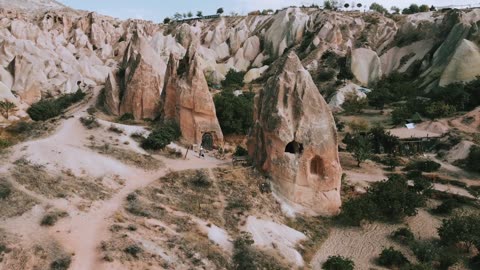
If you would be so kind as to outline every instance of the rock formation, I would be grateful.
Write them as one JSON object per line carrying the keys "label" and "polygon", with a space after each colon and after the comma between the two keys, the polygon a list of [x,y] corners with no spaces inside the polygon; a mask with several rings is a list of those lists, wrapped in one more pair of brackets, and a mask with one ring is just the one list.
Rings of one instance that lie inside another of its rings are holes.
{"label": "rock formation", "polygon": [[255,126],[249,140],[249,152],[256,166],[271,176],[274,188],[283,197],[293,204],[302,206],[308,212],[312,210],[314,214],[331,215],[337,213],[341,204],[340,191],[341,166],[339,161],[336,129],[333,117],[326,103],[316,87],[308,71],[304,69],[295,53],[291,52],[283,60],[278,73],[269,79],[261,93],[256,97],[255,114]]}
{"label": "rock formation", "polygon": [[213,145],[219,146],[223,145],[223,134],[216,116],[215,106],[203,71],[201,65],[201,59],[196,52],[195,45],[192,45],[184,58],[179,62],[174,54],[171,55],[168,65],[165,80],[164,92],[162,94],[162,103],[163,117],[167,120],[176,120],[179,124],[183,138],[190,143],[199,145],[205,143],[206,139],[212,139]]}

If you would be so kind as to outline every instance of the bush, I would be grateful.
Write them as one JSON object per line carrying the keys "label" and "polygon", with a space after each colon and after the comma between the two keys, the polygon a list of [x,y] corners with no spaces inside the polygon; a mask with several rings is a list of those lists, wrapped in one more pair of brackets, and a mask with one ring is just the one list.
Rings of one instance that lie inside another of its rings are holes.
{"label": "bush", "polygon": [[142,248],[136,245],[131,245],[127,247],[124,250],[125,253],[129,254],[135,258],[138,258],[138,253],[139,255],[142,251],[143,252]]}
{"label": "bush", "polygon": [[120,128],[113,124],[112,123],[108,130],[115,133],[119,134],[123,134],[124,132],[124,130]]}
{"label": "bush", "polygon": [[412,244],[411,249],[419,261],[426,263],[432,262],[433,261],[437,259],[439,251],[435,243],[430,242],[426,241],[421,241],[423,242],[416,242]]}
{"label": "bush", "polygon": [[143,141],[141,145],[143,149],[150,150],[159,150],[164,149],[167,145],[176,140],[180,137],[181,133],[179,125],[174,121],[166,121],[163,125],[156,129],[145,139]]}
{"label": "bush", "polygon": [[50,212],[44,215],[40,223],[41,226],[53,226],[59,219],[60,218],[68,216],[68,213],[63,211],[57,211],[55,212]]}
{"label": "bush", "polygon": [[452,105],[446,104],[445,102],[441,101],[437,101],[428,105],[425,109],[425,115],[430,118],[432,119],[436,119],[450,116],[456,112],[456,108]]}
{"label": "bush", "polygon": [[233,91],[229,90],[225,90],[214,97],[214,102],[216,110],[216,114],[223,132],[226,134],[234,134],[243,135],[247,134],[249,129],[253,126],[254,95],[254,93],[244,93],[238,96],[234,95]]}
{"label": "bush", "polygon": [[438,206],[430,211],[434,214],[441,215],[448,215],[452,214],[453,210],[461,206],[461,204],[456,200],[452,198],[450,198],[444,201]]}
{"label": "bush", "polygon": [[239,145],[237,145],[234,155],[235,156],[248,156],[248,151],[246,149]]}
{"label": "bush", "polygon": [[5,139],[0,138],[0,150],[3,149],[8,148],[10,145],[11,147],[11,145],[10,141],[9,141]]}
{"label": "bush", "polygon": [[50,268],[52,270],[68,270],[69,266],[70,267],[71,262],[71,258],[70,256],[67,256],[57,259],[51,263]]}
{"label": "bush", "polygon": [[411,161],[405,168],[405,170],[409,171],[416,170],[424,172],[433,172],[438,170],[441,166],[441,164],[431,160],[417,160],[415,161]]}
{"label": "bush", "polygon": [[347,114],[356,114],[360,113],[366,108],[368,104],[368,100],[366,98],[362,98],[352,92],[350,92],[345,96],[345,100],[342,106],[342,107]]}
{"label": "bush", "polygon": [[207,187],[211,186],[211,182],[208,176],[202,171],[197,171],[194,177],[193,178],[192,183],[197,187]]}
{"label": "bush", "polygon": [[357,162],[357,166],[360,167],[361,163],[370,158],[372,154],[372,145],[370,140],[367,136],[359,135],[355,135],[353,136],[346,136],[344,140],[347,146],[347,151],[351,152],[353,156]]}
{"label": "bush", "polygon": [[235,239],[234,243],[234,250],[232,259],[234,264],[234,269],[256,270],[257,268],[255,264],[255,255],[252,249],[252,245],[255,243],[250,234],[246,233],[242,233],[239,237]]}
{"label": "bush", "polygon": [[351,259],[340,256],[330,256],[324,264],[323,262],[322,269],[329,270],[353,270],[355,265],[354,266],[354,262]]}
{"label": "bush", "polygon": [[392,233],[391,237],[396,241],[403,244],[408,244],[414,241],[414,235],[409,228],[400,228],[398,229]]}
{"label": "bush", "polygon": [[466,245],[469,250],[473,246],[480,248],[480,216],[476,215],[470,215],[466,216],[458,216],[448,219],[443,220],[441,227],[437,230],[443,244],[447,246],[451,246],[462,242]]}
{"label": "bush", "polygon": [[44,121],[54,117],[58,116],[63,113],[65,109],[78,102],[82,100],[86,95],[85,93],[80,90],[72,94],[66,94],[56,99],[52,99],[42,100],[38,102],[33,104],[27,111],[27,112],[32,119],[36,121]]}
{"label": "bush", "polygon": [[2,179],[2,182],[0,182],[0,200],[1,200],[5,199],[11,195],[12,191],[12,186],[8,183],[3,181],[6,181]]}
{"label": "bush", "polygon": [[121,122],[129,121],[134,120],[135,120],[134,115],[131,113],[127,113],[123,114],[123,115],[119,117],[118,121]]}
{"label": "bush", "polygon": [[360,197],[352,199],[344,203],[341,214],[338,217],[341,222],[348,225],[358,226],[362,220],[368,220],[394,221],[398,222],[406,216],[412,216],[416,215],[418,207],[424,206],[426,198],[422,195],[409,188],[408,184],[406,179],[398,175],[391,175],[387,181],[378,182],[373,184],[368,190],[366,194]]}
{"label": "bush", "polygon": [[317,77],[319,81],[323,82],[332,80],[335,76],[336,75],[336,71],[332,69],[324,69],[326,70],[322,70],[318,73],[318,77]]}
{"label": "bush", "polygon": [[226,80],[222,81],[222,86],[225,88],[233,88],[238,87],[240,88],[244,86],[244,82],[243,81],[245,74],[245,72],[239,71],[237,72],[236,70],[232,69],[230,69],[226,75],[225,79]]}
{"label": "bush", "polygon": [[409,262],[405,256],[399,251],[396,250],[392,247],[383,250],[380,255],[378,259],[378,261],[379,265],[389,267],[402,267],[408,264],[409,264]]}
{"label": "bush", "polygon": [[100,127],[100,125],[96,118],[93,116],[90,116],[86,117],[82,117],[80,118],[80,122],[88,129],[92,129]]}
{"label": "bush", "polygon": [[465,160],[465,167],[469,170],[473,171],[480,172],[480,165],[479,167],[480,161],[480,147],[475,145],[470,148],[470,151],[468,156]]}

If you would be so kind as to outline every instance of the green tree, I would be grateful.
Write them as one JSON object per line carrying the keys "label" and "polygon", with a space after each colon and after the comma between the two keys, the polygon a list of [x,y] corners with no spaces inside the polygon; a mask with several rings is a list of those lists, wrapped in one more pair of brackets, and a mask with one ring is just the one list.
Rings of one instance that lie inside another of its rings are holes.
{"label": "green tree", "polygon": [[480,216],[476,215],[469,215],[465,216],[456,216],[452,218],[443,220],[441,227],[437,230],[443,244],[449,246],[456,245],[454,244],[462,243],[466,244],[467,248],[469,249],[474,246],[480,249]]}
{"label": "green tree", "polygon": [[190,10],[187,14],[188,19],[189,18],[192,18],[193,16],[193,14]]}
{"label": "green tree", "polygon": [[171,21],[172,20],[168,17],[166,17],[165,19],[164,17],[163,23],[165,24],[169,24]]}
{"label": "green tree", "polygon": [[383,14],[388,14],[388,10],[381,5],[375,2],[371,4],[369,9],[375,11],[376,11]]}
{"label": "green tree", "polygon": [[219,15],[220,15],[224,13],[224,9],[222,8],[218,8],[216,13]]}
{"label": "green tree", "polygon": [[444,103],[446,102],[441,101],[437,101],[432,103],[425,108],[427,116],[432,119],[437,119],[439,118],[451,116],[452,114],[456,112],[455,106]]}
{"label": "green tree", "polygon": [[179,20],[182,19],[182,14],[178,12],[176,12],[173,16],[173,17],[175,20]]}
{"label": "green tree", "polygon": [[177,140],[181,135],[180,127],[177,122],[172,121],[168,121],[163,123],[160,127],[155,128],[149,135],[146,139],[143,140],[141,145],[143,149],[152,150],[161,150],[165,148],[169,144],[173,141]]}
{"label": "green tree", "polygon": [[351,138],[351,139],[346,141],[347,145],[347,151],[351,152],[353,156],[357,162],[357,166],[360,167],[363,162],[371,157],[372,153],[372,146],[370,141],[368,137],[366,136],[360,135],[356,135],[352,137]]}
{"label": "green tree", "polygon": [[341,256],[331,256],[322,264],[322,269],[327,270],[353,270],[355,265],[353,261],[351,259]]}
{"label": "green tree", "polygon": [[324,3],[324,9],[331,10],[336,10],[338,7],[338,1],[336,0],[325,0]]}
{"label": "green tree", "polygon": [[393,12],[391,13],[398,14],[400,13],[400,8],[396,6],[393,6],[389,9]]}
{"label": "green tree", "polygon": [[244,82],[243,82],[245,74],[245,72],[239,71],[238,72],[234,69],[230,69],[226,75],[224,81],[222,81],[222,86],[227,89],[229,88],[233,88],[237,87],[239,88],[244,86]]}
{"label": "green tree", "polygon": [[197,11],[197,12],[196,16],[200,18],[204,17],[203,16],[203,12],[201,11]]}
{"label": "green tree", "polygon": [[15,104],[14,103],[7,100],[3,100],[5,101],[0,101],[0,113],[7,119],[9,118],[10,114],[14,112],[17,108]]}
{"label": "green tree", "polygon": [[232,90],[225,90],[214,96],[214,102],[218,119],[223,132],[226,134],[246,134],[253,124],[253,105],[254,93],[244,93],[238,96],[235,96]]}
{"label": "green tree", "polygon": [[401,267],[406,265],[410,263],[409,262],[408,260],[401,252],[396,250],[392,247],[383,250],[380,255],[378,261],[379,265],[389,267]]}
{"label": "green tree", "polygon": [[420,12],[426,12],[430,11],[430,7],[428,5],[424,4],[420,6],[419,9]]}

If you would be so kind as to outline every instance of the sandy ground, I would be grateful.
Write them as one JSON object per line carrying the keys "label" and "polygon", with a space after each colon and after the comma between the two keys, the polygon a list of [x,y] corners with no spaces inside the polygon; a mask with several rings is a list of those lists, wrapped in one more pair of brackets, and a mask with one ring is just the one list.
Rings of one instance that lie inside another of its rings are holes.
{"label": "sandy ground", "polygon": [[[112,157],[101,155],[87,147],[88,138],[94,132],[104,132],[112,123],[101,121],[102,127],[97,131],[89,131],[80,124],[79,118],[87,115],[85,111],[92,102],[88,102],[80,110],[70,113],[71,118],[64,120],[53,135],[44,139],[30,141],[16,146],[12,149],[8,165],[0,167],[0,173],[6,173],[12,166],[13,162],[23,157],[35,164],[43,165],[45,169],[51,172],[69,171],[76,176],[103,177],[111,178],[120,177],[124,183],[109,199],[101,201],[95,201],[87,211],[81,211],[74,204],[74,200],[60,199],[51,200],[29,191],[18,185],[16,186],[39,200],[41,204],[36,206],[29,212],[17,218],[1,223],[0,227],[17,235],[28,245],[47,235],[58,241],[65,248],[67,252],[73,254],[71,267],[69,269],[75,270],[94,269],[106,269],[98,256],[98,247],[103,239],[107,238],[108,232],[109,219],[121,206],[128,194],[147,185],[170,171],[203,168],[212,168],[217,167],[222,163],[215,159],[208,157],[200,159],[192,154],[185,160],[169,160],[156,155],[155,158],[162,160],[166,166],[148,172],[139,168],[128,166]],[[61,220],[54,226],[50,228],[41,228],[38,221],[44,213],[47,206],[52,206],[69,212],[69,217]],[[142,128],[113,124],[126,131],[121,135],[110,135],[117,136],[117,141],[128,141],[130,150],[145,154],[129,136],[133,132],[143,131]],[[215,231],[211,238],[217,238]]]}
{"label": "sandy ground", "polygon": [[380,254],[384,248],[392,247],[403,252],[409,260],[415,262],[414,255],[406,247],[399,244],[390,239],[391,233],[397,229],[403,227],[408,226],[415,235],[417,239],[429,239],[437,237],[436,229],[440,226],[441,221],[424,210],[420,210],[418,215],[406,219],[405,224],[392,225],[379,223],[366,224],[359,228],[333,228],[330,233],[328,238],[317,252],[311,264],[313,270],[320,270],[322,265],[326,260],[330,256],[340,255],[351,258],[355,263],[356,269],[385,269],[375,264],[376,255]]}

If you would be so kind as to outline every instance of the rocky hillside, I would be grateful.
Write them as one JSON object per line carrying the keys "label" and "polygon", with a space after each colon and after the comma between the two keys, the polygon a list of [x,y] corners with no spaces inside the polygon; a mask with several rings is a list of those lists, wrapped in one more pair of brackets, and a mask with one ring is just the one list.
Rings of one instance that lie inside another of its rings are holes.
{"label": "rocky hillside", "polygon": [[[56,1],[2,1],[0,28],[0,98],[12,101],[20,108],[9,120],[25,116],[24,110],[31,104],[44,98],[96,86],[106,86],[115,89],[109,109],[112,114],[133,113],[136,118],[154,118],[161,114],[159,104],[169,57],[173,55],[178,59],[182,59],[190,47],[194,47],[199,69],[203,71],[210,86],[219,85],[230,69],[246,72],[245,81],[249,83],[261,77],[275,74],[275,60],[287,51],[294,50],[300,58],[304,67],[311,73],[321,93],[341,88],[335,82],[343,79],[361,86],[367,86],[384,76],[397,72],[414,74],[419,82],[428,89],[440,85],[446,85],[453,82],[473,80],[480,72],[480,34],[478,28],[480,10],[454,10],[446,12],[428,12],[405,16],[385,17],[377,13],[335,12],[312,9],[289,8],[267,16],[226,17],[206,20],[195,20],[184,23],[174,22],[167,25],[138,20],[121,21],[107,16],[64,8]],[[34,11],[29,7],[42,7]]]}

